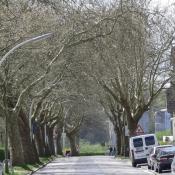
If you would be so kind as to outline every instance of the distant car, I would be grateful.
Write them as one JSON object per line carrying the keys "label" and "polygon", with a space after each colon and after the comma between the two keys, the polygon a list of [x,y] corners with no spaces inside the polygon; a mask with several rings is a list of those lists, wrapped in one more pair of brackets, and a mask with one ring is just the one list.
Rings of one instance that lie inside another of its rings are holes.
{"label": "distant car", "polygon": [[155,158],[160,150],[164,150],[163,149],[168,147],[172,147],[172,145],[161,145],[159,146],[155,146],[151,148],[148,154],[147,161],[148,165],[148,169],[153,169],[154,168],[154,164]]}
{"label": "distant car", "polygon": [[146,135],[142,135],[131,137],[129,141],[130,149],[130,157],[132,164],[133,167],[136,167],[138,163],[139,164],[147,163],[147,156],[150,149],[155,146],[158,146],[158,142],[156,137],[155,134],[144,134]]}
{"label": "distant car", "polygon": [[175,146],[170,146],[172,147],[168,147],[161,150],[161,148],[158,153],[155,157],[154,164],[154,171],[159,172],[157,173],[162,173],[162,170],[170,170],[171,168],[171,164],[172,164],[175,153]]}

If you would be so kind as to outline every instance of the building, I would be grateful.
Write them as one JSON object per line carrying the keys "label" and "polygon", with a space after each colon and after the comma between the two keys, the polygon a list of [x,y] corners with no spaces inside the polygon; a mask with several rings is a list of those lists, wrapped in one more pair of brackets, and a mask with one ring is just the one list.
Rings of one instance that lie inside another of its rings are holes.
{"label": "building", "polygon": [[163,109],[155,113],[155,132],[162,131],[166,130],[171,129],[171,117],[172,117],[170,113],[167,112],[167,109]]}
{"label": "building", "polygon": [[145,134],[148,134],[149,133],[149,129],[150,119],[148,112],[145,112],[142,116],[140,120],[139,119],[139,124],[143,130]]}

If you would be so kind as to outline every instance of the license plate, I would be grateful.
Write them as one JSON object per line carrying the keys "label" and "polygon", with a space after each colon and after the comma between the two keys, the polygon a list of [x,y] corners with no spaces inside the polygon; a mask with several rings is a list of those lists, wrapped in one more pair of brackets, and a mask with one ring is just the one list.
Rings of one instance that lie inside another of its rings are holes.
{"label": "license plate", "polygon": [[137,150],[135,151],[143,151],[143,147],[139,147],[135,149]]}

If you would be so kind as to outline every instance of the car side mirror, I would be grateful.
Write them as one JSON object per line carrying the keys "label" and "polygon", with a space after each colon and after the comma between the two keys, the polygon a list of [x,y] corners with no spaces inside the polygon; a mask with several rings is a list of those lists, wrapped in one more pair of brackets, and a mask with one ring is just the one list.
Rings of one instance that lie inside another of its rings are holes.
{"label": "car side mirror", "polygon": [[152,158],[156,159],[156,154],[154,154],[153,153]]}

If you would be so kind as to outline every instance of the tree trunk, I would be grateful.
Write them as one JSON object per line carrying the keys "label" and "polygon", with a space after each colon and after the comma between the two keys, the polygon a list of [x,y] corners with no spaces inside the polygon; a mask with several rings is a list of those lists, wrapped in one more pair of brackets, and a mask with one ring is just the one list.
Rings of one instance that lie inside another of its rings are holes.
{"label": "tree trunk", "polygon": [[61,143],[61,133],[58,133],[57,138],[56,136],[56,140],[57,154],[59,155],[63,155]]}
{"label": "tree trunk", "polygon": [[48,142],[49,148],[51,155],[55,155],[55,150],[53,136],[53,127],[48,128],[50,127],[47,128],[48,136]]}
{"label": "tree trunk", "polygon": [[39,156],[44,157],[45,155],[45,147],[43,138],[41,130],[41,128],[39,127],[35,135],[35,144],[36,142],[37,151],[39,155]]}
{"label": "tree trunk", "polygon": [[47,130],[48,130],[46,126],[46,134],[45,131],[45,126],[41,126],[42,138],[44,142],[44,155],[47,156],[51,156],[51,154],[49,148],[48,141]]}
{"label": "tree trunk", "polygon": [[17,115],[15,113],[11,112],[12,113],[8,112],[10,113],[9,120],[8,134],[9,134],[10,151],[10,159],[12,160],[12,164],[15,165],[25,164],[24,157],[24,151],[22,145],[22,143],[20,135],[18,122]]}
{"label": "tree trunk", "polygon": [[116,137],[117,143],[117,147],[116,145],[117,150],[117,154],[120,155],[121,153],[121,146],[122,148],[121,141],[121,135],[118,131],[117,129],[117,131],[115,130]]}
{"label": "tree trunk", "polygon": [[124,156],[127,157],[129,156],[129,137],[127,136],[123,137],[125,138],[125,145]]}
{"label": "tree trunk", "polygon": [[138,122],[134,120],[132,116],[128,115],[127,114],[127,119],[129,134],[129,136],[134,136],[135,135],[134,131],[136,130]]}
{"label": "tree trunk", "polygon": [[24,153],[24,157],[25,163],[27,163],[32,164],[37,163],[39,162],[39,158],[37,153],[35,145],[33,144],[31,140],[30,135],[29,123],[24,112],[21,110],[19,113],[18,119],[20,135],[21,137],[22,145]]}
{"label": "tree trunk", "polygon": [[76,135],[75,134],[69,135],[71,134],[66,135],[68,136],[70,143],[71,151],[71,155],[74,156],[78,156],[79,154],[76,147]]}

